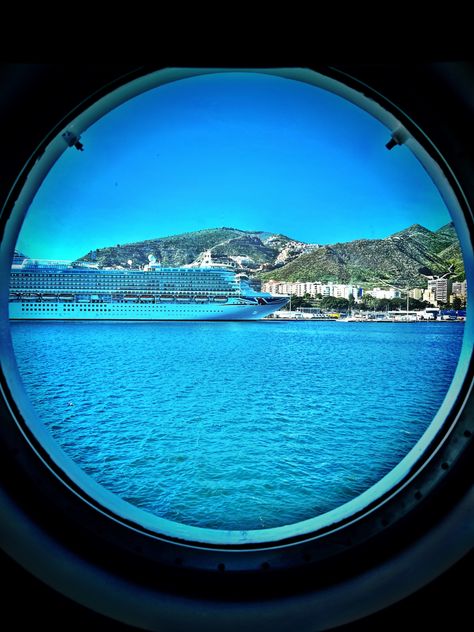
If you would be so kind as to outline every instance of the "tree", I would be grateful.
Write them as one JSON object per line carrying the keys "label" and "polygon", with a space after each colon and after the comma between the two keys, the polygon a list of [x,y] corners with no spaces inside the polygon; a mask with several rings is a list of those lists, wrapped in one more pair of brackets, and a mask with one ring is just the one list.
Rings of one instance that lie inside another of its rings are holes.
{"label": "tree", "polygon": [[460,310],[462,307],[462,301],[460,297],[456,296],[453,298],[452,305],[453,309],[456,310]]}
{"label": "tree", "polygon": [[[406,310],[407,303],[406,298],[395,298],[391,300],[391,302],[392,308],[396,310]],[[411,300],[409,304],[410,306],[411,304]]]}
{"label": "tree", "polygon": [[294,309],[300,307],[311,307],[312,305],[310,301],[305,297],[295,296],[297,295],[292,295],[291,300],[292,309]]}
{"label": "tree", "polygon": [[430,305],[427,301],[421,301],[417,299],[410,298],[409,303],[410,309],[421,310],[419,309],[424,309]]}
{"label": "tree", "polygon": [[361,303],[365,306],[361,309],[375,309],[378,299],[374,298],[373,296],[369,294],[365,294],[363,299],[363,303]]}
{"label": "tree", "polygon": [[349,301],[347,299],[328,296],[321,299],[321,307],[331,310],[336,310],[340,311],[347,310],[349,305]]}
{"label": "tree", "polygon": [[383,298],[385,299],[380,299],[375,303],[374,308],[378,311],[385,311],[387,308],[390,309],[390,299],[389,299]]}

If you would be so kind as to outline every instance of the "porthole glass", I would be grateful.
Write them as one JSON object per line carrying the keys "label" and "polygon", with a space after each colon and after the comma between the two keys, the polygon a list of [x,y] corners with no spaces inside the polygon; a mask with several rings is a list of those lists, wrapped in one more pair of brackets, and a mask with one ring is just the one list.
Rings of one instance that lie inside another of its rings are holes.
{"label": "porthole glass", "polygon": [[352,93],[308,71],[281,73],[276,71],[173,73],[164,71],[121,88],[70,123],[55,142],[58,159],[30,203],[13,258],[9,303],[12,344],[27,400],[22,404],[26,422],[56,463],[88,494],[117,515],[161,534],[199,541],[226,543],[262,542],[311,532],[362,511],[403,480],[439,434],[459,390],[465,368],[459,357],[466,354],[466,269],[456,228],[463,224],[452,194],[441,194],[411,150],[416,142],[389,113],[369,105]]}

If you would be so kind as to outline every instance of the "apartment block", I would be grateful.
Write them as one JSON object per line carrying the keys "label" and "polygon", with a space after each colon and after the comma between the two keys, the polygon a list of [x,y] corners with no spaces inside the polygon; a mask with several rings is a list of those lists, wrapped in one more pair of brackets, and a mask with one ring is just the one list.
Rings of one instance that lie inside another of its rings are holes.
{"label": "apartment block", "polygon": [[462,281],[464,282],[453,282],[452,287],[452,295],[464,298],[467,296],[467,286],[466,281]]}
{"label": "apartment block", "polygon": [[434,293],[435,297],[436,303],[448,303],[452,292],[452,287],[453,283],[450,279],[444,278],[428,280],[428,290]]}

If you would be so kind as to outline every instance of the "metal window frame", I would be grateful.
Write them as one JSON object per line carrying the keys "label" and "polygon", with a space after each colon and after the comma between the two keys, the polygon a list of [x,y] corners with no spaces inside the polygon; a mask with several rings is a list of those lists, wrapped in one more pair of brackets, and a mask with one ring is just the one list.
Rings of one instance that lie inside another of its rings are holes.
{"label": "metal window frame", "polygon": [[[408,477],[359,512],[332,524],[270,540],[238,543],[194,541],[186,537],[161,536],[105,508],[103,498],[90,496],[53,459],[17,407],[22,395],[11,379],[16,370],[10,349],[3,347],[2,413],[5,423],[1,431],[3,453],[18,479],[0,489],[0,505],[2,509],[1,540],[7,551],[30,570],[70,596],[115,618],[156,630],[165,618],[191,622],[196,606],[206,613],[206,629],[222,629],[237,617],[240,624],[253,618],[257,602],[259,615],[272,624],[259,629],[278,629],[278,621],[291,615],[294,626],[310,613],[320,622],[320,630],[371,611],[374,603],[390,603],[423,584],[466,553],[474,539],[472,513],[472,479],[467,474],[467,455],[472,453],[472,336],[470,327],[463,346],[462,368],[458,371],[458,392],[443,423],[425,449],[421,460],[415,461]],[[421,130],[390,101],[348,74],[327,67],[322,75],[335,84],[343,80],[344,90],[370,96],[380,111],[388,112],[394,138],[422,151],[419,157],[432,174],[451,210],[462,243],[468,277],[472,278],[472,217],[467,197],[446,161]],[[19,224],[18,200],[24,204],[34,195],[30,167],[36,163],[39,179],[46,173],[44,159],[37,160],[50,150],[52,157],[59,155],[58,128],[77,131],[77,111],[58,127],[40,145],[14,187],[4,208],[0,275],[5,282]],[[437,515],[439,499],[448,495],[451,512]],[[53,522],[44,515],[45,506],[61,516]],[[448,535],[455,535],[448,551],[440,546]],[[13,491],[18,486],[29,502],[20,502]],[[394,556],[380,555],[387,547],[400,552]],[[4,321],[0,333],[5,342],[9,335]],[[118,82],[122,88],[131,77],[121,77]],[[413,540],[413,529],[419,530],[423,537]],[[143,69],[139,69],[135,80],[143,80]],[[281,73],[281,69],[268,69],[264,72]],[[472,321],[469,311],[466,326]],[[32,489],[39,493],[33,500]],[[18,215],[12,222],[12,210]]]}

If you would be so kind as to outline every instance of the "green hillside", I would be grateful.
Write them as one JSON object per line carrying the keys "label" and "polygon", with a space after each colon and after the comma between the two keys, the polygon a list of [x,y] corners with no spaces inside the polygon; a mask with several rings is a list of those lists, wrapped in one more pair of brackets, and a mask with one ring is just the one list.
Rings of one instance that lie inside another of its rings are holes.
{"label": "green hillside", "polygon": [[426,277],[419,272],[422,267],[425,273],[444,274],[452,264],[454,271],[453,279],[463,280],[465,275],[459,242],[452,223],[432,232],[417,223],[384,239],[363,239],[323,246],[311,245],[293,240],[285,235],[260,231],[247,231],[226,227],[198,231],[127,244],[120,244],[91,251],[79,260],[94,262],[101,267],[128,267],[128,261],[132,260],[132,267],[137,268],[147,263],[149,255],[154,255],[163,266],[180,266],[200,261],[204,252],[210,250],[215,260],[234,260],[234,264],[263,280],[296,281],[313,281],[364,284],[374,284],[383,280],[390,283],[415,286],[426,286]]}
{"label": "green hillside", "polygon": [[404,285],[419,286],[426,286],[426,277],[419,272],[420,268],[427,268],[435,274],[444,274],[448,269],[450,264],[455,264],[455,279],[464,279],[464,270],[459,243],[453,227],[449,224],[438,231],[433,232],[419,225],[414,225],[384,239],[361,240],[324,246],[315,251],[304,254],[283,267],[261,274],[262,280],[299,281],[314,281],[363,284],[368,283],[376,283],[381,280]]}
{"label": "green hillside", "polygon": [[204,251],[212,250],[214,256],[243,256],[250,257],[257,268],[263,263],[272,263],[281,250],[275,245],[268,246],[264,242],[271,241],[272,237],[278,237],[286,243],[292,241],[288,238],[261,232],[242,231],[237,229],[223,227],[198,231],[126,244],[120,244],[91,251],[79,260],[98,263],[102,267],[127,266],[127,261],[132,260],[134,268],[146,264],[150,254],[154,255],[163,266],[180,266],[191,263]]}

